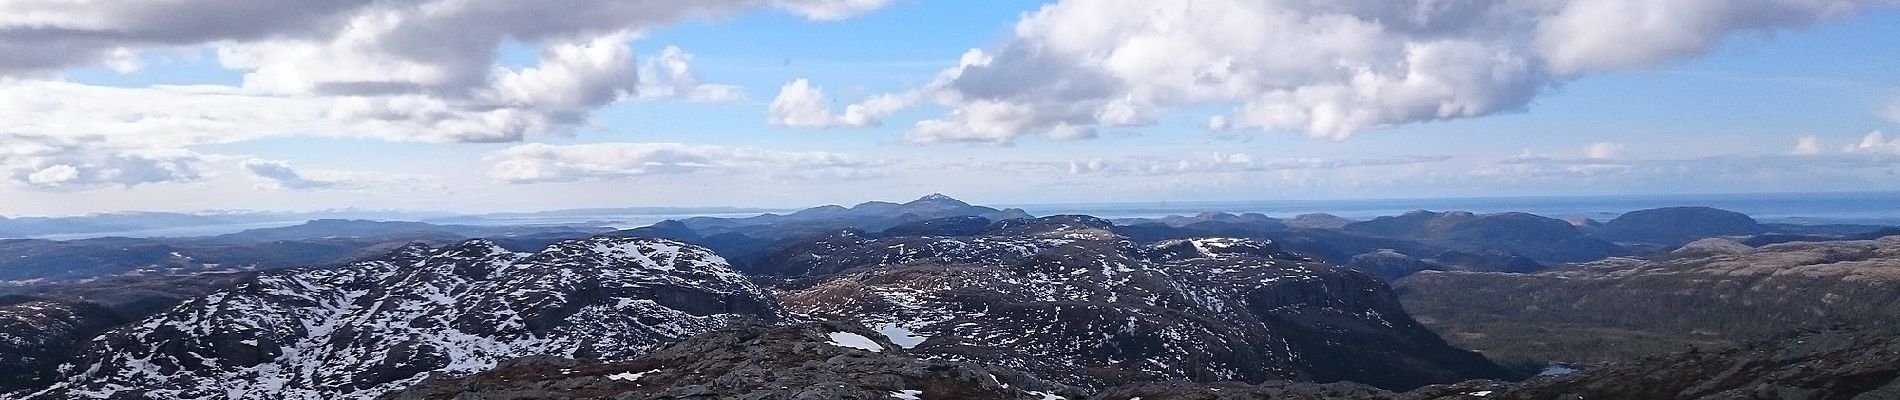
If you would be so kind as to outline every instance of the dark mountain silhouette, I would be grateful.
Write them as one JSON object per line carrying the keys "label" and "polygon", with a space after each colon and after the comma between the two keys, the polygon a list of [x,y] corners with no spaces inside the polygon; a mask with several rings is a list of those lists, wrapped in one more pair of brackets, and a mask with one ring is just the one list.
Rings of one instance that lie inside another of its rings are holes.
{"label": "dark mountain silhouette", "polygon": [[1607,222],[1596,232],[1598,236],[1611,241],[1620,242],[1674,246],[1704,238],[1722,236],[1742,236],[1766,233],[1768,228],[1747,215],[1735,212],[1706,207],[1670,207],[1629,212]]}
{"label": "dark mountain silhouette", "polygon": [[1574,226],[1564,221],[1525,213],[1476,214],[1466,212],[1437,213],[1425,211],[1416,211],[1393,217],[1385,217],[1344,225],[1343,231],[1370,236],[1408,239],[1467,253],[1499,252],[1518,255],[1543,263],[1557,263],[1591,261],[1625,252],[1614,244],[1584,235]]}

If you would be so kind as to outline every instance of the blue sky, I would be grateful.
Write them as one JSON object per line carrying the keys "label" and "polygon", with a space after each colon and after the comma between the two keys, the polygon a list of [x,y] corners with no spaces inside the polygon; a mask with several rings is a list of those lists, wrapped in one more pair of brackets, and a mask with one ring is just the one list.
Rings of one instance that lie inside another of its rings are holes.
{"label": "blue sky", "polygon": [[[1716,16],[1656,27],[1620,26],[1621,20],[1563,26],[1593,0],[1550,1],[1547,9],[1524,11],[1497,6],[1475,21],[1421,2],[1395,2],[1431,24],[1460,24],[1456,33],[1408,31],[1377,5],[1305,10],[1299,2],[1187,1],[1180,6],[1106,2],[784,1],[771,6],[723,2],[626,12],[575,6],[600,21],[543,26],[504,17],[474,29],[407,15],[388,31],[359,28],[385,4],[322,12],[360,26],[341,24],[293,32],[180,32],[142,27],[153,17],[87,9],[32,10],[52,17],[0,19],[0,48],[46,59],[1,67],[0,117],[0,215],[49,215],[128,210],[372,208],[483,211],[629,206],[786,206],[909,198],[937,191],[990,203],[1230,200],[1900,190],[1900,137],[1875,132],[1900,130],[1900,10],[1882,1],[1795,0],[1695,9],[1630,2],[1663,20],[1688,15]],[[110,29],[152,36],[120,43],[68,42],[23,34],[36,27]],[[1193,7],[1306,25],[1223,28]],[[1242,74],[1184,83],[1124,72],[1202,71],[1216,67]],[[870,113],[872,124],[846,119],[844,110],[880,96],[898,106]],[[1368,27],[1381,30],[1344,39],[1300,36],[1310,28]],[[1322,54],[1354,46],[1315,65],[1251,53]],[[815,102],[797,103],[788,83],[801,79],[824,92]],[[329,88],[386,78],[393,90],[349,93]],[[1320,116],[1329,106],[1357,116],[1339,129]],[[1420,57],[1447,41],[1451,61],[1428,65]],[[689,80],[667,75],[666,60],[687,60]],[[1301,96],[1370,90],[1381,94],[1354,98]],[[983,64],[958,64],[972,48],[983,52]],[[1140,118],[1111,117],[1124,100]],[[1232,129],[1210,129],[1215,116],[1237,121]],[[218,0],[194,0],[172,6],[219,7]],[[255,18],[314,18],[294,12]],[[1171,45],[1137,49],[1145,39]]]}

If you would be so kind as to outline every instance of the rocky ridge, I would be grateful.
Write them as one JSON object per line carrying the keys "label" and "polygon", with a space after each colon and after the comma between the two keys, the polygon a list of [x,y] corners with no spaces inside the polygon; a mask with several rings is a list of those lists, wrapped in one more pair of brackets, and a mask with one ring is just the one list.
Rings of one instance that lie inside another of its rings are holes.
{"label": "rocky ridge", "polygon": [[465,374],[486,370],[509,358],[542,355],[609,360],[630,358],[657,347],[742,320],[779,321],[786,315],[767,295],[707,250],[667,240],[599,238],[556,243],[537,253],[514,253],[482,239],[437,249],[408,245],[384,258],[341,267],[264,274],[96,338],[58,385],[27,398],[312,399],[367,398],[408,386],[428,376]]}
{"label": "rocky ridge", "polygon": [[860,322],[877,330],[915,353],[1019,369],[1065,384],[1095,388],[1145,380],[1252,381],[1291,379],[1322,381],[1350,380],[1399,389],[1480,377],[1501,377],[1503,371],[1477,355],[1453,348],[1411,320],[1381,280],[1363,273],[1286,254],[1270,241],[1212,238],[1167,241],[1142,246],[1112,232],[1108,221],[1078,215],[996,222],[981,235],[962,237],[869,237],[847,233],[791,247],[776,257],[779,275],[802,277],[778,296],[790,310],[820,318]]}

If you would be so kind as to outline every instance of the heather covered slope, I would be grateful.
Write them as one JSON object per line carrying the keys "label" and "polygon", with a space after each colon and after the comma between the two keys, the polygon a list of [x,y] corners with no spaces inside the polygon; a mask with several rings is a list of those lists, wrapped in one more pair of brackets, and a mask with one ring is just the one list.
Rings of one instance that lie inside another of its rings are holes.
{"label": "heather covered slope", "polygon": [[1839,322],[1881,326],[1900,324],[1900,235],[1876,240],[1782,243],[1754,249],[1731,242],[1706,241],[1654,259],[1616,258],[1535,274],[1452,272],[1424,272],[1401,281],[1398,286],[1406,308],[1453,342],[1501,358],[1522,358],[1582,362],[1612,361],[1643,354],[1681,350],[1689,346],[1727,343],[1760,335]]}

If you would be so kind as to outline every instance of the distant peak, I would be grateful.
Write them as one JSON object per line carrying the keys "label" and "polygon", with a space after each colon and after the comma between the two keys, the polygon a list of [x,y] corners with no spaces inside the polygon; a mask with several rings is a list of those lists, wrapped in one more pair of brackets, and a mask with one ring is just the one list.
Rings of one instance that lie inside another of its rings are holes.
{"label": "distant peak", "polygon": [[934,193],[922,197],[912,202],[915,203],[931,203],[942,202],[962,204],[968,204],[946,195],[939,193]]}

